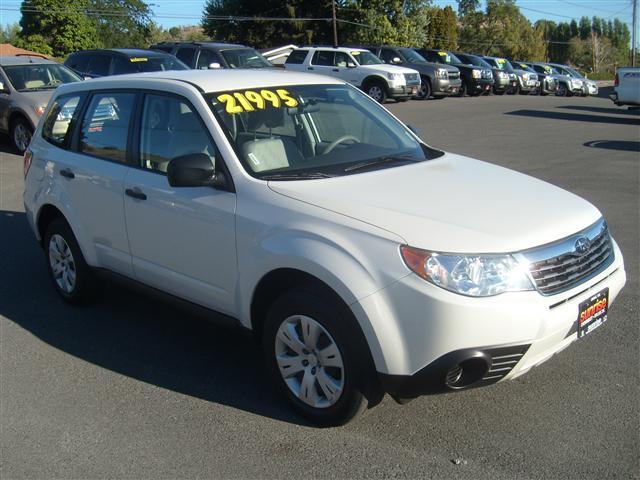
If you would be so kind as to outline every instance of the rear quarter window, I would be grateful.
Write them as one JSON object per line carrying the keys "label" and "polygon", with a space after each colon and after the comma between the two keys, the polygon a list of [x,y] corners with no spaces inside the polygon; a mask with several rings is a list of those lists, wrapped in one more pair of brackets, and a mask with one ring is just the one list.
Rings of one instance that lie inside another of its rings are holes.
{"label": "rear quarter window", "polygon": [[72,124],[75,123],[79,104],[81,99],[80,95],[71,95],[59,97],[55,100],[47,116],[44,121],[42,132],[42,137],[48,142],[59,147],[65,147],[68,143],[72,128]]}
{"label": "rear quarter window", "polygon": [[309,51],[307,50],[294,50],[287,58],[285,62],[285,64],[302,64],[304,61]]}

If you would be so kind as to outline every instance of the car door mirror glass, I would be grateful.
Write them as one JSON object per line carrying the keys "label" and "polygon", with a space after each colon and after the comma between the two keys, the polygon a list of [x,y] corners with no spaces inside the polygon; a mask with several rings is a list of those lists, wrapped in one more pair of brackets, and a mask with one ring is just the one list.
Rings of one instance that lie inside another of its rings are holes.
{"label": "car door mirror glass", "polygon": [[221,67],[220,63],[214,62],[213,62],[209,64],[208,68],[211,69],[220,69]]}
{"label": "car door mirror glass", "polygon": [[401,64],[402,62],[401,58],[399,57],[395,57],[392,59],[392,63],[395,64]]}
{"label": "car door mirror glass", "polygon": [[7,92],[7,89],[6,89],[4,84],[1,80],[0,83],[0,92]]}
{"label": "car door mirror glass", "polygon": [[191,153],[171,159],[167,168],[167,176],[169,184],[174,187],[219,186],[221,178],[215,178],[220,176],[215,176],[214,166],[211,159],[207,154],[201,153]]}
{"label": "car door mirror glass", "polygon": [[348,67],[346,68],[356,68],[356,64],[352,62],[348,62],[346,66]]}

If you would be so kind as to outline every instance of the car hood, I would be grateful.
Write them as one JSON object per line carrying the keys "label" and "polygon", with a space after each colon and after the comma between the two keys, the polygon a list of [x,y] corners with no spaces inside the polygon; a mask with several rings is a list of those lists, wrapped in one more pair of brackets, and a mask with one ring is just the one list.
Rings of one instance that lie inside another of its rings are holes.
{"label": "car hood", "polygon": [[425,70],[429,68],[443,68],[450,72],[458,72],[459,70],[457,67],[450,65],[442,63],[432,62],[427,62],[417,61],[406,64],[411,68],[415,69],[419,71]]}
{"label": "car hood", "polygon": [[53,93],[55,89],[50,90],[43,90],[20,92],[16,92],[17,96],[19,96],[22,104],[26,102],[30,103],[33,107],[46,106]]}
{"label": "car hood", "polygon": [[404,67],[395,65],[381,64],[377,64],[375,65],[362,65],[358,67],[364,70],[369,70],[372,72],[380,72],[380,71],[392,73],[413,74],[417,71],[414,69]]}
{"label": "car hood", "polygon": [[499,253],[514,252],[548,243],[573,234],[595,222],[601,216],[598,210],[585,200],[569,192],[542,181],[502,167],[454,154],[446,154],[440,158],[415,164],[326,179],[297,181],[269,181],[269,187],[279,194],[332,211],[381,228],[400,236],[408,245],[440,252],[477,253]]}

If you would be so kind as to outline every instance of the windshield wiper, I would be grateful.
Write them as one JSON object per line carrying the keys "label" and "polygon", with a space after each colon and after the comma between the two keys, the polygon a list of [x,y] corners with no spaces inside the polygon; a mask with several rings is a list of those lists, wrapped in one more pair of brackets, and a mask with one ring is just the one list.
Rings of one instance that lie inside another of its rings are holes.
{"label": "windshield wiper", "polygon": [[388,163],[402,162],[406,162],[413,163],[419,161],[410,156],[404,156],[385,156],[355,164],[349,167],[345,168],[344,172],[346,173],[369,168]]}
{"label": "windshield wiper", "polygon": [[322,172],[305,172],[295,173],[291,172],[289,173],[276,173],[260,177],[261,179],[266,180],[287,180],[310,179],[317,179],[332,178],[336,176],[336,175],[326,173]]}

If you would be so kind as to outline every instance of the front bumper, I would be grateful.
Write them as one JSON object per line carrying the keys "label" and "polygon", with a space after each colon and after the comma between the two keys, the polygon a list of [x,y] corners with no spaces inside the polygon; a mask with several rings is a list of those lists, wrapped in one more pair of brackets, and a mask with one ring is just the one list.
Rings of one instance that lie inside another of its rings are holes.
{"label": "front bumper", "polygon": [[392,86],[388,89],[388,96],[391,98],[410,98],[418,93],[420,87],[419,83],[414,85]]}
{"label": "front bumper", "polygon": [[[577,339],[576,328],[579,304],[604,288],[609,288],[609,305],[613,302],[624,285],[627,277],[619,247],[614,243],[615,258],[612,264],[595,277],[567,291],[546,297],[536,291],[508,293],[486,298],[472,298],[456,294],[437,287],[412,274],[361,301],[359,305],[364,312],[382,316],[378,325],[385,331],[376,331],[378,343],[372,350],[383,389],[394,396],[409,398],[428,393],[458,390],[458,387],[448,385],[446,380],[453,367],[466,358],[474,358],[479,367],[486,366],[486,370],[471,384],[461,387],[480,386],[518,377],[563,349]],[[376,356],[378,348],[382,358]],[[518,361],[503,364],[514,359]]]}
{"label": "front bumper", "polygon": [[481,78],[471,78],[469,82],[469,88],[471,92],[480,92],[489,91],[492,87],[494,83],[493,79]]}
{"label": "front bumper", "polygon": [[499,77],[494,75],[494,89],[497,91],[505,91],[511,87],[511,80],[507,77]]}
{"label": "front bumper", "polygon": [[432,81],[432,94],[436,96],[441,96],[454,95],[458,93],[460,89],[461,85],[461,78],[454,79],[444,78],[434,78]]}

